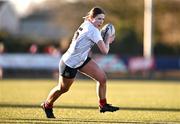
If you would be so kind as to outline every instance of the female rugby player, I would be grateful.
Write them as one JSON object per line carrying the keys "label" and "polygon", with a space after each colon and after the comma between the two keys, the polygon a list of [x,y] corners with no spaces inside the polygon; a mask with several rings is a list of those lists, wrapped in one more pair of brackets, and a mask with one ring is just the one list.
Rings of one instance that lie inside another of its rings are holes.
{"label": "female rugby player", "polygon": [[49,118],[55,118],[54,114],[53,113],[53,103],[64,93],[68,91],[75,79],[77,72],[78,71],[88,76],[97,81],[97,93],[99,100],[99,106],[100,112],[105,112],[109,111],[111,112],[119,110],[119,108],[111,105],[107,103],[106,96],[106,75],[104,71],[100,68],[92,58],[90,58],[89,53],[92,47],[96,44],[100,50],[103,54],[108,54],[109,50],[109,44],[111,44],[114,40],[115,36],[109,36],[105,42],[103,40],[101,35],[100,30],[99,30],[103,23],[105,18],[105,13],[103,9],[99,7],[94,7],[89,11],[87,16],[86,16],[84,21],[80,26],[75,33],[69,48],[68,49],[62,57],[59,63],[59,81],[58,85],[51,90],[46,100],[41,105],[48,119]]}

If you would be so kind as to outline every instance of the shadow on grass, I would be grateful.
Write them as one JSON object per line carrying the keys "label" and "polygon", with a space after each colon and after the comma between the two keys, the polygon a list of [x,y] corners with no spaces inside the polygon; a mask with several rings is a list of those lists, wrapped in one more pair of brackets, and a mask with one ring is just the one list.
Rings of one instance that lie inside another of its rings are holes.
{"label": "shadow on grass", "polygon": [[[124,123],[122,124],[127,123],[129,124],[129,123],[133,124],[146,123],[142,121],[130,121],[114,120],[99,119],[95,120],[91,119],[73,118],[60,118],[56,119],[58,118],[54,119],[30,119],[14,118],[0,118],[0,123],[43,123],[41,124],[48,123],[59,124],[59,123],[63,124],[62,123],[70,124],[79,123],[77,124],[82,123],[82,124],[86,123],[90,123],[94,124],[101,123],[110,123],[117,124]],[[179,121],[172,121],[166,122],[156,121],[158,122],[153,121],[153,123],[179,123]]]}
{"label": "shadow on grass", "polygon": [[128,121],[112,120],[104,120],[106,119],[100,120],[95,120],[89,119],[91,120],[79,118],[66,118],[50,119],[29,119],[13,118],[0,118],[1,123],[16,123],[14,122],[19,123],[51,123],[55,124],[58,123],[56,124],[63,123],[73,123],[71,124],[78,123],[83,123],[81,124],[88,123],[96,124],[99,123],[111,123],[115,124],[118,123],[116,124],[123,123],[134,123],[132,124],[140,123],[144,123],[141,121]]}
{"label": "shadow on grass", "polygon": [[[150,108],[146,107],[120,107],[120,110],[136,111],[160,111],[164,112],[162,111],[167,112],[180,112],[180,108],[158,108],[148,107]],[[35,105],[27,104],[21,105],[23,104],[6,104],[0,103],[0,108],[7,107],[16,108],[20,107],[18,108],[40,108],[40,105]],[[58,108],[69,109],[98,109],[98,107],[92,106],[74,106],[66,105],[68,106],[62,105],[57,105],[59,106],[54,106],[54,108]]]}

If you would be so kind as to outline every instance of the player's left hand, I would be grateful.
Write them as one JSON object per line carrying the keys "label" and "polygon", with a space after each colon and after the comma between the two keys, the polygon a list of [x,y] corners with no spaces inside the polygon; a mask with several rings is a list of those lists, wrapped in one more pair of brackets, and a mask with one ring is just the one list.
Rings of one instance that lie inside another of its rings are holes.
{"label": "player's left hand", "polygon": [[110,45],[114,40],[115,38],[115,35],[110,35],[112,36],[108,36],[108,41]]}

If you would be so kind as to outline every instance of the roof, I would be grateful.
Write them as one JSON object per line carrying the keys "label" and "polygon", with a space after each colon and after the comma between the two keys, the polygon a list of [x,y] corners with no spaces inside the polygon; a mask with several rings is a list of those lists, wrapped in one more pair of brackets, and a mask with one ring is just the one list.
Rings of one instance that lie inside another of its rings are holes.
{"label": "roof", "polygon": [[5,2],[6,1],[0,1],[0,9],[1,9],[3,5]]}

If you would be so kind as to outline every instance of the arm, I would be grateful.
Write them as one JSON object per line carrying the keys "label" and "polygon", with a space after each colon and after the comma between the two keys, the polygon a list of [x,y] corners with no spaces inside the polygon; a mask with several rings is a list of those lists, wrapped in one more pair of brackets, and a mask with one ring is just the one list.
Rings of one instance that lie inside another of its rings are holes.
{"label": "arm", "polygon": [[99,50],[100,48],[101,53],[106,54],[108,54],[109,50],[109,46],[114,40],[115,36],[113,35],[114,36],[109,36],[106,42],[105,42],[101,40],[97,43]]}

